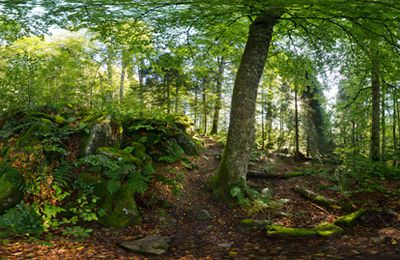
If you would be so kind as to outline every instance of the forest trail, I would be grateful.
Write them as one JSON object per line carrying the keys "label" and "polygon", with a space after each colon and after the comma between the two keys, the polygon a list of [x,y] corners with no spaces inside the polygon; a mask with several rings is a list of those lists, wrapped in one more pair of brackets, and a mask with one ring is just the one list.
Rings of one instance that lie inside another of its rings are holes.
{"label": "forest trail", "polygon": [[[167,254],[159,257],[146,257],[150,259],[344,259],[399,259],[400,255],[400,225],[399,220],[385,214],[366,216],[359,225],[346,230],[343,234],[327,238],[316,237],[312,238],[281,239],[268,237],[263,230],[245,233],[239,229],[240,222],[245,218],[260,219],[268,219],[276,223],[291,226],[311,226],[324,221],[330,221],[337,216],[337,212],[332,212],[316,206],[300,197],[291,190],[294,186],[300,184],[311,188],[326,182],[323,178],[306,176],[293,178],[288,180],[276,179],[266,181],[260,180],[250,181],[250,185],[259,186],[268,185],[273,191],[273,199],[287,199],[287,203],[278,207],[265,210],[250,215],[249,211],[237,206],[229,207],[218,201],[207,191],[207,182],[218,166],[218,155],[223,149],[210,140],[206,139],[206,150],[198,157],[192,158],[198,169],[187,170],[183,180],[181,192],[178,196],[168,198],[172,204],[167,208],[155,208],[144,210],[142,225],[119,230],[103,228],[95,225],[91,238],[86,240],[64,238],[56,233],[41,240],[30,238],[17,238],[3,239],[0,248],[0,259],[76,259],[99,258],[122,259],[144,259],[145,257],[128,252],[118,247],[117,242],[132,240],[156,233],[170,237],[171,245]],[[277,166],[276,171],[286,171],[295,166],[286,162]],[[167,167],[183,170],[179,163]],[[335,196],[333,192],[326,191],[325,195]],[[377,201],[370,203],[380,203],[379,198],[370,198]],[[394,208],[397,204],[389,202]],[[167,170],[162,167],[158,170]]]}

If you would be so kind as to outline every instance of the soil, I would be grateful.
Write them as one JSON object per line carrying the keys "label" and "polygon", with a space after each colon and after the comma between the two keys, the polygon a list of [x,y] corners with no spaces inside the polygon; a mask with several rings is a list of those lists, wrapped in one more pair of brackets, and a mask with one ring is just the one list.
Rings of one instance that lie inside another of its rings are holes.
{"label": "soil", "polygon": [[[235,205],[227,205],[215,199],[207,187],[208,180],[216,171],[219,163],[218,158],[222,148],[210,140],[206,138],[206,150],[198,157],[189,158],[199,167],[193,170],[187,170],[179,163],[167,166],[163,165],[157,167],[158,171],[167,174],[185,172],[180,191],[173,196],[171,191],[167,189],[157,195],[167,200],[169,205],[163,207],[151,205],[141,209],[143,213],[143,224],[119,230],[93,226],[94,231],[89,239],[81,239],[66,238],[55,232],[40,239],[25,237],[13,237],[0,239],[0,259],[75,259],[98,258],[121,259],[336,259],[400,259],[400,219],[398,213],[400,209],[398,192],[400,183],[380,181],[386,189],[387,193],[367,192],[357,193],[347,197],[334,190],[335,184],[329,176],[334,171],[332,167],[321,168],[324,173],[285,179],[249,179],[249,186],[259,190],[268,187],[272,193],[270,207],[256,207],[248,208]],[[243,219],[266,219],[272,222],[290,227],[311,227],[323,222],[331,222],[339,216],[348,213],[340,209],[327,209],[304,199],[292,190],[296,184],[315,191],[327,197],[351,202],[354,210],[367,207],[368,213],[353,227],[346,228],[342,234],[326,238],[319,237],[307,238],[270,238],[263,229],[248,233],[242,232],[238,227]],[[131,253],[117,246],[117,242],[137,239],[156,232],[171,238],[171,245],[167,254],[156,257],[145,257]],[[261,168],[273,165],[272,171],[280,174],[302,168],[317,169],[309,162],[295,162],[288,159],[261,158],[258,162],[252,162],[252,167]]]}

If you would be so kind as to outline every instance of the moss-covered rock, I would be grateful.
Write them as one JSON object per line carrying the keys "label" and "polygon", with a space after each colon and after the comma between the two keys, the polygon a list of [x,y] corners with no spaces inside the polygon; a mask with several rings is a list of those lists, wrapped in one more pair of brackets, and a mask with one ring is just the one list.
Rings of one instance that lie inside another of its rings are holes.
{"label": "moss-covered rock", "polygon": [[130,146],[132,149],[132,153],[138,153],[136,152],[146,153],[146,148],[143,144],[136,142],[132,142],[130,145]]}
{"label": "moss-covered rock", "polygon": [[102,202],[100,206],[106,211],[106,215],[100,219],[101,223],[109,227],[119,228],[141,223],[141,217],[134,198],[134,193],[130,190],[128,185],[122,185],[115,193],[111,194],[104,192],[102,197],[101,195]]}
{"label": "moss-covered rock", "polygon": [[309,228],[292,228],[279,225],[267,225],[266,230],[267,228],[267,235],[271,236],[282,237],[304,237],[321,236],[325,237],[344,232],[343,229],[339,227],[334,224],[323,223],[315,227]]}
{"label": "moss-covered rock", "polygon": [[270,225],[272,223],[268,220],[262,220],[248,219],[244,219],[239,223],[238,228],[241,232],[246,233],[250,233],[263,229],[266,225]]}
{"label": "moss-covered rock", "polygon": [[84,145],[82,148],[82,153],[86,155],[93,154],[96,152],[99,147],[108,147],[106,146],[115,147],[119,147],[121,139],[122,132],[122,128],[121,124],[115,121],[112,121],[110,117],[102,117],[96,121],[90,129],[90,133],[84,141]]}
{"label": "moss-covered rock", "polygon": [[99,147],[97,151],[98,153],[103,155],[111,159],[117,160],[120,161],[124,161],[128,163],[130,163],[137,166],[142,166],[144,162],[140,159],[134,156],[128,151],[112,147]]}
{"label": "moss-covered rock", "polygon": [[12,208],[18,204],[23,198],[23,194],[20,188],[23,183],[23,176],[15,169],[9,166],[5,165],[1,165],[0,168],[0,214],[4,212],[8,209]]}
{"label": "moss-covered rock", "polygon": [[338,226],[345,227],[352,226],[356,224],[358,219],[365,214],[365,210],[364,209],[360,209],[350,214],[342,216],[338,218],[334,221],[334,224]]}

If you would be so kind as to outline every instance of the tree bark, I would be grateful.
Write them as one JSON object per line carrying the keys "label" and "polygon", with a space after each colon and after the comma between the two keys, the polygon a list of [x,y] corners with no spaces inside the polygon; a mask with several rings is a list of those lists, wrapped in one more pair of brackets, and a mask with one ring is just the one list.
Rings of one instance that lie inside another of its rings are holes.
{"label": "tree bark", "polygon": [[372,62],[371,78],[372,84],[372,108],[371,143],[371,147],[370,156],[373,161],[379,161],[381,157],[380,156],[380,88],[379,71],[379,67],[377,59],[374,59]]}
{"label": "tree bark", "polygon": [[261,136],[262,134],[262,140],[261,149],[264,150],[265,148],[266,131],[265,130],[265,93],[263,92],[260,94],[262,95],[261,100],[261,121],[262,119],[261,125],[262,131]]}
{"label": "tree bark", "polygon": [[300,158],[299,143],[299,125],[298,108],[298,90],[296,86],[295,91],[295,158],[298,159]]}
{"label": "tree bark", "polygon": [[208,134],[207,133],[208,119],[207,117],[208,113],[207,99],[206,86],[208,83],[208,81],[206,77],[203,77],[202,88],[202,96],[203,110],[203,114],[202,119],[204,135]]}
{"label": "tree bark", "polygon": [[398,163],[397,155],[398,153],[398,141],[396,131],[397,112],[397,103],[396,90],[393,89],[392,97],[393,105],[393,130],[392,128],[393,134],[393,145],[394,143],[393,152],[393,166],[396,166]]}
{"label": "tree bark", "polygon": [[225,64],[224,59],[222,56],[219,60],[219,66],[217,79],[216,86],[216,90],[215,95],[216,93],[216,98],[214,107],[214,111],[212,127],[210,134],[212,135],[218,133],[219,117],[220,112],[222,104],[222,87],[224,74]]}
{"label": "tree bark", "polygon": [[251,148],[254,142],[254,134],[255,112],[257,93],[259,82],[262,75],[270,44],[272,37],[274,26],[283,12],[283,10],[276,10],[276,12],[269,12],[261,14],[254,20],[250,26],[247,42],[236,77],[232,97],[230,119],[227,141],[218,172],[214,179],[214,192],[222,199],[229,200],[229,193],[231,188],[235,186],[246,187],[246,176]]}
{"label": "tree bark", "polygon": [[195,86],[194,93],[195,91],[194,106],[194,122],[195,130],[198,130],[199,126],[198,111],[198,86]]}
{"label": "tree bark", "polygon": [[143,108],[144,102],[144,67],[144,63],[142,59],[138,58],[137,57],[138,63],[137,68],[137,72],[139,83],[139,88],[138,93],[139,101]]}
{"label": "tree bark", "polygon": [[381,101],[382,99],[381,108],[381,114],[382,114],[381,119],[381,123],[382,131],[381,129],[382,137],[381,154],[381,158],[384,162],[385,158],[386,140],[386,129],[385,110],[385,96],[386,94],[385,87],[383,84],[382,89],[382,94]]}
{"label": "tree bark", "polygon": [[125,77],[127,65],[125,61],[126,57],[124,57],[125,55],[123,50],[121,65],[120,85],[119,91],[119,95],[120,103],[124,102],[123,101],[124,95],[125,81]]}

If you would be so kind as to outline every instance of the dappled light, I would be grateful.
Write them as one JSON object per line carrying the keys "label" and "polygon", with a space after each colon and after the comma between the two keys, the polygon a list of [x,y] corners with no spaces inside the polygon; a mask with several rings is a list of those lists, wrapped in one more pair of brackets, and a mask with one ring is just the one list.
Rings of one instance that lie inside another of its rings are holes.
{"label": "dappled light", "polygon": [[400,35],[399,28],[400,2],[394,0],[344,1],[340,0],[312,1],[202,0],[179,1],[137,0],[133,1],[99,0],[16,1],[4,0],[0,5],[0,259],[85,259],[89,258],[136,259],[400,259],[400,114],[399,97]]}

